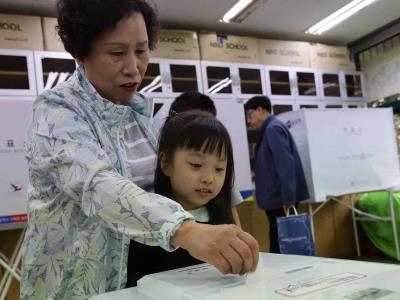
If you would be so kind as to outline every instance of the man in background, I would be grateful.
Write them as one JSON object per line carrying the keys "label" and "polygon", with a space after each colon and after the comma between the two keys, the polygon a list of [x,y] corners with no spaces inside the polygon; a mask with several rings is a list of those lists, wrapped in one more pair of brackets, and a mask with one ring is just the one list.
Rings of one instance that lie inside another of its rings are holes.
{"label": "man in background", "polygon": [[286,215],[287,210],[292,206],[298,206],[298,202],[309,198],[306,182],[298,151],[293,138],[286,126],[271,113],[271,103],[268,97],[264,96],[255,96],[248,100],[245,104],[246,119],[251,128],[260,130],[260,138],[255,149],[255,196],[257,203],[260,208],[265,210],[269,223],[270,253],[280,253],[278,238],[276,218]]}

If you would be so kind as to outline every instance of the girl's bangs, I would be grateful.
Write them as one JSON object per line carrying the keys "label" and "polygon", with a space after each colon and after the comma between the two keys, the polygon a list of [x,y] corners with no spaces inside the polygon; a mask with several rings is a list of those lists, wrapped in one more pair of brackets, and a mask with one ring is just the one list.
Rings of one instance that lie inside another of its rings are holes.
{"label": "girl's bangs", "polygon": [[196,122],[192,122],[182,130],[181,135],[179,139],[178,147],[189,150],[200,151],[209,154],[217,154],[218,157],[223,157],[227,159],[229,150],[231,147],[230,143],[230,139],[227,133],[218,123],[214,122],[210,122],[206,123],[202,122],[202,124],[196,124]]}

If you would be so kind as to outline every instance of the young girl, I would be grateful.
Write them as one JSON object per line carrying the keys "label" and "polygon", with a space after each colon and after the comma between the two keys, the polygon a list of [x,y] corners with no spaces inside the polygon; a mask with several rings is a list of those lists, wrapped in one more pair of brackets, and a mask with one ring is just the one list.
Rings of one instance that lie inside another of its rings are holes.
{"label": "young girl", "polygon": [[[231,207],[231,196],[234,174],[234,168],[232,147],[229,135],[223,124],[214,117],[191,112],[184,112],[168,117],[162,129],[159,142],[158,157],[154,185],[155,192],[175,200],[194,216],[197,222],[212,224],[234,224]],[[167,252],[161,248],[149,246],[131,241],[128,263],[127,287],[136,286],[137,280],[145,275],[172,269],[198,264],[203,262],[193,258],[185,249],[178,249],[172,252]]]}

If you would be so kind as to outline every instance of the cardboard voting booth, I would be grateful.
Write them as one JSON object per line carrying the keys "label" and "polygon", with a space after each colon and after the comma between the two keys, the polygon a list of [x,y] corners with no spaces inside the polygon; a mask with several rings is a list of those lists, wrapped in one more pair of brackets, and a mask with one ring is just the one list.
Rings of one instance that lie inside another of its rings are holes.
{"label": "cardboard voting booth", "polygon": [[0,190],[0,230],[4,227],[11,228],[27,221],[26,214],[27,208],[28,172],[28,166],[27,166],[25,145],[27,129],[33,104],[33,100],[20,100],[14,99],[12,100],[0,100]]}
{"label": "cardboard voting booth", "polygon": [[392,109],[388,108],[373,109],[341,110],[336,109],[322,110],[302,110],[284,113],[277,117],[286,124],[293,136],[299,151],[306,177],[312,202],[324,202],[328,196],[336,196],[353,193],[385,189],[398,186],[400,182],[400,173]]}

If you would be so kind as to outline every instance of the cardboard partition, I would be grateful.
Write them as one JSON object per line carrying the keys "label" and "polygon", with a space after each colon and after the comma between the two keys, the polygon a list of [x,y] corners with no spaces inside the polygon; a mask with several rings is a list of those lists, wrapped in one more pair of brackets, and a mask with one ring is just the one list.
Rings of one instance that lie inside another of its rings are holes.
{"label": "cardboard partition", "polygon": [[42,21],[44,40],[44,49],[47,51],[60,51],[65,52],[64,46],[61,41],[55,28],[57,25],[57,18],[44,17],[43,16]]}
{"label": "cardboard partition", "polygon": [[310,67],[315,68],[341,70],[355,71],[355,67],[354,63],[350,59],[349,52],[346,47],[341,47],[326,45],[317,43],[310,45]]}
{"label": "cardboard partition", "polygon": [[393,118],[393,112],[391,108],[367,109],[358,109],[299,110],[281,114],[277,117],[288,127],[296,143],[302,162],[310,194],[311,201],[324,202],[328,196],[339,196],[347,194],[385,189],[400,186],[400,172]]}
{"label": "cardboard partition", "polygon": [[263,39],[258,39],[259,56],[262,64],[271,65],[283,66],[298,67],[310,67],[310,44],[306,42],[290,41],[275,40]]}
{"label": "cardboard partition", "polygon": [[159,33],[157,45],[155,50],[151,52],[151,56],[156,58],[177,59],[200,60],[200,54],[198,38],[197,33],[193,31],[181,30],[173,30],[161,29]]}
{"label": "cardboard partition", "polygon": [[40,17],[30,16],[26,16],[6,14],[0,14],[0,48],[22,49],[35,50],[43,50],[43,39],[41,22]]}
{"label": "cardboard partition", "polygon": [[258,64],[260,63],[257,39],[252,37],[237,36],[231,35],[222,35],[215,33],[199,33],[201,60],[231,62],[243,63]]}

